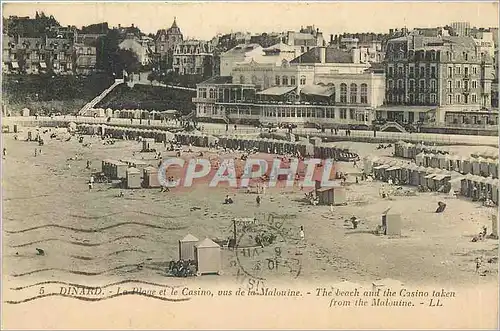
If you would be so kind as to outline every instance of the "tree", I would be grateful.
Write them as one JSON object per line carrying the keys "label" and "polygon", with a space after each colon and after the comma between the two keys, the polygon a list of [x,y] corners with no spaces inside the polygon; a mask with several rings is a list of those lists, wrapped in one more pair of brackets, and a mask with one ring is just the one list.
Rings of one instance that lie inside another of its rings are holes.
{"label": "tree", "polygon": [[122,49],[118,49],[115,53],[113,53],[111,58],[112,60],[112,67],[113,71],[117,76],[121,75],[124,70],[128,73],[132,73],[135,72],[139,69],[140,65],[138,58],[136,54],[129,50]]}
{"label": "tree", "polygon": [[117,30],[111,30],[104,36],[99,38],[97,42],[97,46],[96,63],[97,68],[101,69],[111,74],[113,73],[113,54],[115,54],[118,49],[119,41],[119,34]]}

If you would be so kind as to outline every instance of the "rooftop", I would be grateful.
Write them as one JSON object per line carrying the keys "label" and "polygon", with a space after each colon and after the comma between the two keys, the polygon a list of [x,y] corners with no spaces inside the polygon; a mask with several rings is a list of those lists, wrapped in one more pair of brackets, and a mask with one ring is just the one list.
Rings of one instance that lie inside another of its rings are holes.
{"label": "rooftop", "polygon": [[[326,52],[325,63],[353,63],[353,60],[351,54],[345,51],[330,47],[326,47]],[[321,63],[320,53],[321,51],[321,47],[316,47],[298,57],[292,60],[290,63],[300,63],[304,64],[311,63]]]}

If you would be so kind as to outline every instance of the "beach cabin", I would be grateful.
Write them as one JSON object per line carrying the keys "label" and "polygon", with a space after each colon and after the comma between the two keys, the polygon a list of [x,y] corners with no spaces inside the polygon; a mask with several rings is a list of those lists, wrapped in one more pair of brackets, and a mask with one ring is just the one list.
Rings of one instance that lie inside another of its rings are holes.
{"label": "beach cabin", "polygon": [[406,146],[406,143],[403,141],[399,141],[394,144],[394,156],[399,157],[403,157],[404,153],[404,150]]}
{"label": "beach cabin", "polygon": [[495,160],[492,159],[488,160],[488,176],[490,176],[494,178],[498,178],[498,160]]}
{"label": "beach cabin", "polygon": [[469,157],[462,157],[460,160],[460,173],[465,174],[472,173],[473,171],[473,165],[474,159]]}
{"label": "beach cabin", "polygon": [[210,239],[206,238],[195,246],[194,252],[195,260],[197,261],[198,271],[198,275],[209,274],[222,274],[222,264],[221,249],[219,245]]}
{"label": "beach cabin", "polygon": [[450,181],[451,179],[451,174],[447,173],[446,171],[442,172],[436,174],[432,179],[433,183],[432,185],[433,187],[432,191],[437,191],[443,193],[447,193],[450,191],[451,187]]}
{"label": "beach cabin", "polygon": [[473,159],[471,160],[472,166],[472,171],[469,173],[473,173],[471,174],[478,176],[481,174],[480,169],[481,171],[480,164],[480,159]]}
{"label": "beach cabin", "polygon": [[489,175],[489,163],[488,159],[487,159],[480,157],[478,159],[480,166],[480,175],[484,177],[488,177]]}
{"label": "beach cabin", "polygon": [[382,226],[384,230],[384,234],[386,235],[393,236],[400,236],[401,234],[401,215],[396,213],[391,212],[390,209],[388,210],[382,214]]}
{"label": "beach cabin", "polygon": [[148,152],[154,149],[155,149],[155,142],[154,138],[144,138],[142,141],[142,152]]}
{"label": "beach cabin", "polygon": [[126,187],[129,189],[136,189],[141,188],[141,171],[136,168],[131,167],[126,170]]}
{"label": "beach cabin", "polygon": [[393,165],[385,170],[387,181],[390,177],[393,181],[393,182],[397,182],[399,183],[401,177],[401,173],[402,169],[401,166],[397,165]]}
{"label": "beach cabin", "polygon": [[347,201],[346,196],[346,192],[344,187],[338,186],[332,187],[325,187],[316,189],[316,194],[318,198],[318,203],[321,205],[344,205]]}
{"label": "beach cabin", "polygon": [[442,154],[439,154],[436,156],[437,160],[437,168],[448,170],[448,164],[447,160],[446,155]]}
{"label": "beach cabin", "polygon": [[392,166],[388,164],[382,164],[374,167],[373,167],[375,179],[383,181],[386,181],[387,176],[386,173],[386,169],[390,168]]}
{"label": "beach cabin", "polygon": [[199,243],[199,239],[194,236],[188,233],[185,237],[180,240],[179,241],[179,260],[183,260],[186,261],[191,260],[195,260],[195,246]]}
{"label": "beach cabin", "polygon": [[149,188],[156,188],[161,187],[161,185],[158,176],[158,170],[157,168],[152,166],[148,166],[143,169],[143,179],[144,187]]}
{"label": "beach cabin", "polygon": [[496,179],[492,182],[491,187],[492,185],[491,197],[491,199],[498,207],[499,203],[498,197],[499,189],[499,181],[500,180]]}
{"label": "beach cabin", "polygon": [[111,179],[121,179],[126,177],[126,171],[128,167],[128,165],[122,162],[114,160],[107,159],[102,161],[102,171],[105,175]]}

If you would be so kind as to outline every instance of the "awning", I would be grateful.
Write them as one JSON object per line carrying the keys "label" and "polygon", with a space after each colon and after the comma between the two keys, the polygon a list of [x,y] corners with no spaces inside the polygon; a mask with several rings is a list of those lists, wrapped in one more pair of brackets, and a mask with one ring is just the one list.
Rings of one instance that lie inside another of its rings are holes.
{"label": "awning", "polygon": [[329,97],[335,94],[335,87],[316,85],[307,85],[302,88],[300,92],[303,94],[320,96]]}
{"label": "awning", "polygon": [[385,169],[390,168],[390,165],[384,164],[385,165],[380,165],[373,168],[373,169],[377,170],[381,169]]}
{"label": "awning", "polygon": [[429,179],[434,177],[438,175],[434,174],[430,174],[428,175],[427,175],[423,178]]}
{"label": "awning", "polygon": [[271,95],[278,96],[283,95],[292,91],[296,88],[295,86],[287,87],[276,86],[265,90],[257,93],[257,94],[262,95]]}
{"label": "awning", "polygon": [[394,166],[392,167],[391,167],[387,169],[386,170],[386,171],[399,170],[402,168],[398,166]]}
{"label": "awning", "polygon": [[433,177],[434,180],[439,181],[449,176],[445,175],[437,175]]}
{"label": "awning", "polygon": [[18,62],[12,62],[12,68],[14,69],[18,69],[19,67]]}
{"label": "awning", "polygon": [[42,62],[40,62],[40,67],[43,69],[47,68],[47,67],[46,63]]}

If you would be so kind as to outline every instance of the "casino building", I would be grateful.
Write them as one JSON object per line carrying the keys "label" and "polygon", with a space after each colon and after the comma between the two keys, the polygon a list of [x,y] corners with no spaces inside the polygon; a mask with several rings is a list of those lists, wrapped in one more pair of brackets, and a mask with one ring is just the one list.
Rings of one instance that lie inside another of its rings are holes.
{"label": "casino building", "polygon": [[353,49],[349,52],[329,47],[316,47],[297,57],[290,57],[290,51],[287,45],[281,43],[262,50],[261,54],[253,54],[239,63],[235,63],[230,76],[214,77],[197,85],[197,95],[193,100],[196,106],[196,117],[202,120],[214,119],[234,123],[290,124],[303,125],[319,125],[325,127],[342,124],[370,125],[376,117],[376,108],[383,104],[385,91],[385,76],[383,71],[366,63],[359,63],[359,50]]}

